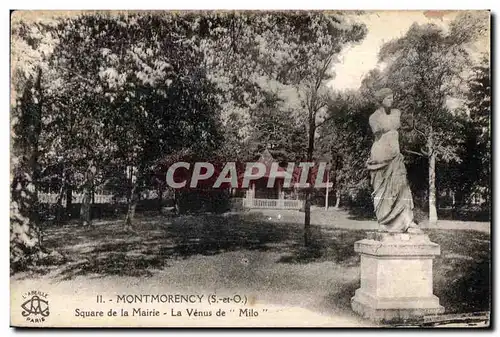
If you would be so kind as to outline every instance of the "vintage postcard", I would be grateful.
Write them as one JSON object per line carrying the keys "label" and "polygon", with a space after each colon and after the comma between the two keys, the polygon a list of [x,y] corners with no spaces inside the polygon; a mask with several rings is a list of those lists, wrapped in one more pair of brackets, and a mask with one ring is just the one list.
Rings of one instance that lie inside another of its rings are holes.
{"label": "vintage postcard", "polygon": [[322,11],[13,11],[11,15],[10,282],[10,321],[12,327],[373,327],[491,327],[491,160],[490,11]]}

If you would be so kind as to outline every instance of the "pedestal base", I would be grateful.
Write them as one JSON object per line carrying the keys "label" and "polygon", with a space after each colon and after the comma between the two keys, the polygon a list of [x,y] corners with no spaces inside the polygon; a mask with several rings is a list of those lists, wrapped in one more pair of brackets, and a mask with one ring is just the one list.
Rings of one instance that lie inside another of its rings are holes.
{"label": "pedestal base", "polygon": [[355,243],[355,251],[361,253],[361,287],[357,289],[354,296],[351,300],[352,309],[362,316],[376,322],[405,322],[421,320],[423,316],[443,313],[444,309],[439,303],[439,299],[433,294],[432,279],[432,261],[434,257],[440,254],[440,247],[429,240],[428,236],[422,233],[409,234],[370,232],[368,238]]}

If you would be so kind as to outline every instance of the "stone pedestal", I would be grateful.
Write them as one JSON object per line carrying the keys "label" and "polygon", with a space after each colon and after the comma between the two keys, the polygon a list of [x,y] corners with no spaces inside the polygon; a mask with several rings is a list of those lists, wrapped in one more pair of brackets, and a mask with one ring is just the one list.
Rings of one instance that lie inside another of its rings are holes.
{"label": "stone pedestal", "polygon": [[434,257],[440,254],[440,246],[432,241],[423,233],[408,234],[375,232],[367,234],[369,238],[355,242],[355,251],[361,254],[361,287],[357,290],[351,300],[352,309],[362,316],[376,322],[384,322],[391,323],[417,321],[426,315],[433,315],[443,313],[445,308],[439,304],[439,300],[433,293],[433,282],[432,261]]}

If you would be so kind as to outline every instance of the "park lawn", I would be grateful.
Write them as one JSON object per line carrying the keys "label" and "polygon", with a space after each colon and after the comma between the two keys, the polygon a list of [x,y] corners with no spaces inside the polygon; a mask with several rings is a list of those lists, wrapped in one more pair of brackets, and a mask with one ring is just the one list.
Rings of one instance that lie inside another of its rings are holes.
{"label": "park lawn", "polygon": [[[353,316],[350,306],[350,298],[359,286],[359,257],[353,250],[353,243],[367,236],[364,230],[341,229],[323,226],[313,226],[314,244],[306,250],[303,246],[303,231],[301,223],[272,221],[260,213],[204,215],[173,217],[139,215],[134,233],[123,231],[122,220],[97,221],[93,228],[86,229],[73,224],[46,227],[43,242],[46,248],[60,252],[65,259],[49,266],[45,265],[14,275],[12,279],[48,278],[56,282],[73,282],[80,284],[88,282],[104,282],[117,285],[123,280],[136,279],[145,284],[149,283],[179,289],[234,289],[259,294],[266,302],[298,306],[322,313]],[[448,314],[490,310],[490,235],[481,231],[426,229],[431,240],[441,245],[441,255],[434,260],[434,293],[439,297]]]}

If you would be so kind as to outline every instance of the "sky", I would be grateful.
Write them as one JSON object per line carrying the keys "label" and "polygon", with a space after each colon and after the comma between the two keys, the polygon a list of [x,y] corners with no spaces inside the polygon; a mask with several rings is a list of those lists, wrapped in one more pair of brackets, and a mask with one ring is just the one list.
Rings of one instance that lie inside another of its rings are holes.
{"label": "sky", "polygon": [[364,76],[372,69],[377,67],[377,55],[380,48],[384,43],[396,38],[403,36],[414,22],[421,24],[432,23],[446,27],[453,19],[456,15],[456,12],[448,13],[442,17],[432,13],[426,17],[423,11],[368,11],[367,13],[358,17],[358,20],[366,25],[368,30],[366,37],[359,44],[349,47],[342,52],[340,56],[340,62],[335,65],[336,78],[329,83],[332,88],[336,90],[351,89],[358,89]]}

